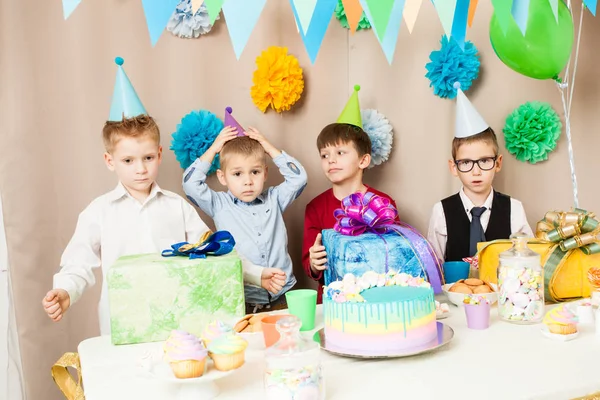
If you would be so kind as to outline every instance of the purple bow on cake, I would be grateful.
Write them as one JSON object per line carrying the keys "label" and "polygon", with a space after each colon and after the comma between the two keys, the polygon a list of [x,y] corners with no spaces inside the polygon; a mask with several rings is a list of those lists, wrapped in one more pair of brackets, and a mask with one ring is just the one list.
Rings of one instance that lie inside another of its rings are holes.
{"label": "purple bow on cake", "polygon": [[355,193],[342,200],[342,208],[335,211],[334,216],[337,220],[334,226],[334,230],[344,235],[357,236],[367,232],[378,234],[395,233],[404,237],[408,240],[424,269],[433,288],[435,293],[441,293],[442,277],[440,263],[435,253],[425,238],[414,228],[408,224],[397,221],[398,212],[388,199],[377,195],[371,192],[363,193]]}

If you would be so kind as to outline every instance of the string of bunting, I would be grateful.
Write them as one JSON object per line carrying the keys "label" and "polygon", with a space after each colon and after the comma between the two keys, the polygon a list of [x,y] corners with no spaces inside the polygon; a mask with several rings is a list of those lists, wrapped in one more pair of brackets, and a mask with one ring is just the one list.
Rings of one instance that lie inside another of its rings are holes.
{"label": "string of bunting", "polygon": [[[350,33],[354,34],[362,17],[366,17],[376,36],[389,63],[392,63],[402,20],[403,18],[410,33],[412,33],[423,0],[342,0],[348,18]],[[214,23],[222,10],[236,57],[239,60],[268,0],[191,0],[192,8],[192,12],[207,12],[210,19],[210,25]],[[314,64],[332,17],[339,8],[339,0],[289,0],[292,12],[298,26],[298,31],[303,41],[310,60]],[[479,0],[431,0],[447,38],[453,38],[462,50],[465,44],[467,29],[472,26]],[[502,29],[505,33],[512,21],[516,23],[524,36],[528,27],[530,1],[548,1],[557,21],[559,11],[558,0],[490,0],[494,7],[494,13]],[[141,0],[145,15],[152,46],[156,45],[180,3],[189,3],[190,0]],[[83,0],[62,0],[64,20],[68,19]],[[582,0],[585,7],[595,16],[598,0]]]}

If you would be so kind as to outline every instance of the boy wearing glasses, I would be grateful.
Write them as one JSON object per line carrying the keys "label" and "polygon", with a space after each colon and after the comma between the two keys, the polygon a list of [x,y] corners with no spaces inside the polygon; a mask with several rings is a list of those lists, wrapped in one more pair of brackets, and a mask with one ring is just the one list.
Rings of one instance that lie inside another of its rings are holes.
{"label": "boy wearing glasses", "polygon": [[499,239],[508,239],[512,233],[521,232],[533,236],[522,203],[515,199],[494,190],[492,185],[495,174],[501,170],[502,161],[495,133],[477,112],[459,87],[457,92],[457,113],[455,135],[452,145],[452,158],[449,162],[450,172],[461,180],[462,187],[458,193],[444,199],[434,205],[429,226],[428,239],[439,257],[445,261],[460,261],[475,254],[477,250],[477,243]]}

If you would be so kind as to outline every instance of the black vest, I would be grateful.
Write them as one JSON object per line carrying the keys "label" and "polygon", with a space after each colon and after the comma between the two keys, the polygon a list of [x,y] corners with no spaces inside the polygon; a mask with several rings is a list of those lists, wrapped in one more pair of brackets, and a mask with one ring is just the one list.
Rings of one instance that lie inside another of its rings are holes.
{"label": "black vest", "polygon": [[[458,193],[441,201],[443,207],[447,229],[447,237],[445,261],[460,261],[465,257],[469,257],[470,237],[470,222],[459,194]],[[486,241],[501,239],[508,239],[511,234],[511,204],[510,197],[501,193],[494,191],[491,214],[488,226],[485,233]]]}

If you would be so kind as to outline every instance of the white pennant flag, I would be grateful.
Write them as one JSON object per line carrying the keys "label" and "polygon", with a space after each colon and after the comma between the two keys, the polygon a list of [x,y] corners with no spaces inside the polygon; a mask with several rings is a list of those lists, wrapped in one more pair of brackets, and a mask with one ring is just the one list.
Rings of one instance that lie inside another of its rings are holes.
{"label": "white pennant flag", "polygon": [[192,14],[194,15],[196,13],[203,3],[204,0],[191,0],[192,8]]}

